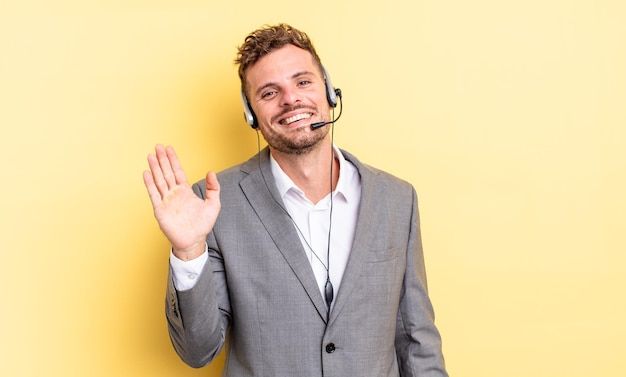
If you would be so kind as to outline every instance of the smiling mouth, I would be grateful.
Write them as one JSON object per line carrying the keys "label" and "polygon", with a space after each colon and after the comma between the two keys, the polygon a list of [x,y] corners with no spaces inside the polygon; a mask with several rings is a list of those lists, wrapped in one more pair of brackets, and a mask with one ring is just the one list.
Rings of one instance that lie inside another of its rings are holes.
{"label": "smiling mouth", "polygon": [[312,113],[301,113],[291,117],[283,119],[278,123],[285,125],[289,125],[293,123],[301,120],[310,118],[312,115]]}

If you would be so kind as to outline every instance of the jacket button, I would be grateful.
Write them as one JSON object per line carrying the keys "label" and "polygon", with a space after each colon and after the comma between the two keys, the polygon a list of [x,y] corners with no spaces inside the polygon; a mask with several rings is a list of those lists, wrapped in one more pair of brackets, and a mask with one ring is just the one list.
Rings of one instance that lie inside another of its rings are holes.
{"label": "jacket button", "polygon": [[335,351],[335,347],[334,343],[330,343],[326,345],[325,349],[327,353],[333,353]]}

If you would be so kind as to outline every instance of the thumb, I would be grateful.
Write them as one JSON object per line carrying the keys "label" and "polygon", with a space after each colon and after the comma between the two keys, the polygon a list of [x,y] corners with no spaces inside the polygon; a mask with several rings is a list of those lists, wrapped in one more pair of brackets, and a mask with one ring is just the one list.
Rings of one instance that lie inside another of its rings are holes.
{"label": "thumb", "polygon": [[206,197],[209,199],[217,199],[219,198],[220,186],[215,173],[211,171],[209,171],[206,176],[205,180],[206,186]]}

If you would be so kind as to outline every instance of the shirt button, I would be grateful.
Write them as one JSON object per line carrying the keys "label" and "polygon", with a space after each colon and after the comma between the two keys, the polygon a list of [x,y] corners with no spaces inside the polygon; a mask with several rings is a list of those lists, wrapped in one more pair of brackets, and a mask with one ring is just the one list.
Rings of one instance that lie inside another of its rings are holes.
{"label": "shirt button", "polygon": [[335,350],[336,349],[334,343],[330,343],[326,345],[325,349],[327,353],[333,353]]}
{"label": "shirt button", "polygon": [[189,280],[195,280],[196,276],[196,274],[194,273],[189,273],[187,276]]}

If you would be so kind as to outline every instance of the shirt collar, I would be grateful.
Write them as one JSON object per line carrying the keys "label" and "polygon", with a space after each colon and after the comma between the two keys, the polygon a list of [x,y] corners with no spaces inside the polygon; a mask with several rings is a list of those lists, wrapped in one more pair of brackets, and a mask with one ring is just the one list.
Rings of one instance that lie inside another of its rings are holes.
{"label": "shirt collar", "polygon": [[[357,195],[358,191],[354,189],[359,182],[354,180],[359,178],[355,167],[345,159],[339,148],[333,145],[335,156],[338,159],[340,168],[339,178],[334,192],[333,193],[335,196],[340,195],[347,201],[354,197],[351,195]],[[291,179],[282,169],[280,166],[270,153],[271,170],[275,180],[280,197],[284,199],[285,195],[291,190],[304,198],[304,193]]]}

